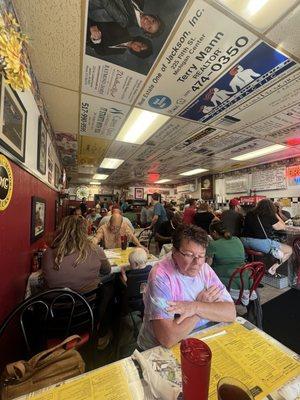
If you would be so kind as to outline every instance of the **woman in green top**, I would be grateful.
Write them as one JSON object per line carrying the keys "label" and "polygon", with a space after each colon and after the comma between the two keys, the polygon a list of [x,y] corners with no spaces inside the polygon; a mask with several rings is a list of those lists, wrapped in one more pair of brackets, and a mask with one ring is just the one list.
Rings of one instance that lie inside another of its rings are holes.
{"label": "woman in green top", "polygon": [[[209,243],[206,254],[207,254],[207,262],[214,270],[223,284],[227,287],[230,277],[235,269],[245,264],[245,253],[243,245],[239,238],[231,235],[226,229],[221,221],[215,221],[211,223],[209,228],[210,234],[213,239]],[[231,287],[233,289],[240,289],[240,280],[238,275],[233,281]],[[245,286],[245,290],[249,288],[249,283],[244,282]]]}

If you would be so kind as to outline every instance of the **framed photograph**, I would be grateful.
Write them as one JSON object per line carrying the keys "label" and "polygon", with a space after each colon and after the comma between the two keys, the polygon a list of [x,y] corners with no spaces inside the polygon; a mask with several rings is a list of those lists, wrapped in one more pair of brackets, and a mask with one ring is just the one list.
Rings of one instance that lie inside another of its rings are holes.
{"label": "framed photograph", "polygon": [[134,191],[134,198],[137,199],[144,199],[144,189],[142,188],[135,188]]}
{"label": "framed photograph", "polygon": [[0,120],[4,122],[0,126],[0,145],[9,152],[23,162],[25,161],[26,129],[27,113],[17,93],[8,85],[4,81],[3,75],[1,78]]}
{"label": "framed photograph", "polygon": [[39,117],[38,132],[38,136],[37,157],[37,168],[40,173],[44,175],[46,174],[47,158],[47,132],[42,116]]}
{"label": "framed photograph", "polygon": [[58,166],[56,165],[58,164],[55,164],[54,175],[54,184],[56,188],[58,188],[60,179],[60,171]]}
{"label": "framed photograph", "polygon": [[46,204],[45,200],[34,196],[32,197],[31,206],[31,243],[35,241],[39,238],[42,237],[45,231],[45,226],[46,208]]}

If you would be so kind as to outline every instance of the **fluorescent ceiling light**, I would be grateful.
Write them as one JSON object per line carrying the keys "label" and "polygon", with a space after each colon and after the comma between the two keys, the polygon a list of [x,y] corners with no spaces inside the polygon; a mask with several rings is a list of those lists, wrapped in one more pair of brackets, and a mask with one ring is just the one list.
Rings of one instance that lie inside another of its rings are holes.
{"label": "fluorescent ceiling light", "polygon": [[264,31],[276,22],[279,18],[283,16],[285,12],[295,4],[297,3],[297,0],[280,1],[278,0],[219,0],[217,1],[223,5],[238,16],[243,18],[249,23],[257,29]]}
{"label": "fluorescent ceiling light", "polygon": [[246,8],[246,9],[250,16],[255,15],[260,9],[264,7],[264,5],[269,1],[267,0],[250,0]]}
{"label": "fluorescent ceiling light", "polygon": [[130,114],[122,128],[119,133],[115,140],[131,143],[142,144],[168,120],[170,118],[167,116],[136,108],[134,108]]}
{"label": "fluorescent ceiling light", "polygon": [[178,175],[187,176],[193,175],[208,171],[207,169],[199,168],[197,169],[195,169],[187,171],[183,173],[181,173]]}
{"label": "fluorescent ceiling light", "polygon": [[169,182],[172,180],[170,179],[162,179],[154,182],[155,183],[162,183],[160,184],[164,183]]}
{"label": "fluorescent ceiling light", "polygon": [[278,144],[274,145],[272,145],[261,149],[250,152],[236,157],[231,158],[232,160],[241,161],[248,160],[254,158],[256,158],[279,151],[285,148],[286,148],[286,146]]}
{"label": "fluorescent ceiling light", "polygon": [[99,167],[102,168],[113,169],[117,169],[124,161],[124,160],[112,158],[104,158]]}
{"label": "fluorescent ceiling light", "polygon": [[95,174],[92,179],[97,180],[104,180],[110,175],[102,174]]}
{"label": "fluorescent ceiling light", "polygon": [[90,185],[100,185],[102,184],[98,181],[92,181],[91,180]]}

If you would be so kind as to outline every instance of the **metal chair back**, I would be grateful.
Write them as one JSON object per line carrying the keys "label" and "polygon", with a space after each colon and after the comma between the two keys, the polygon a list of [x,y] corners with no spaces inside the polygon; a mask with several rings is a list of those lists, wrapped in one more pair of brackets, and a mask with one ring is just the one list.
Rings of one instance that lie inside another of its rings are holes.
{"label": "metal chair back", "polygon": [[73,334],[87,333],[91,338],[94,330],[94,318],[93,311],[89,303],[84,296],[68,288],[54,288],[30,297],[18,305],[8,316],[0,326],[0,339],[6,329],[13,320],[18,320],[28,355],[31,356],[46,348],[48,339],[58,339],[62,340]]}
{"label": "metal chair back", "polygon": [[152,229],[148,229],[146,228],[142,230],[138,236],[138,239],[140,243],[149,249],[151,240],[153,236],[153,232]]}

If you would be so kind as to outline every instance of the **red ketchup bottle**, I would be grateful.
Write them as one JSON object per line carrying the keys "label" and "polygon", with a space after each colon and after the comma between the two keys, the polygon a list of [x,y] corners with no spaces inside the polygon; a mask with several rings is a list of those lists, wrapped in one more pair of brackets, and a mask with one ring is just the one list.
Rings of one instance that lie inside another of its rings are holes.
{"label": "red ketchup bottle", "polygon": [[195,338],[189,338],[181,341],[180,349],[181,353],[182,388],[184,400],[207,400],[208,398],[211,363],[212,353],[207,344]]}

